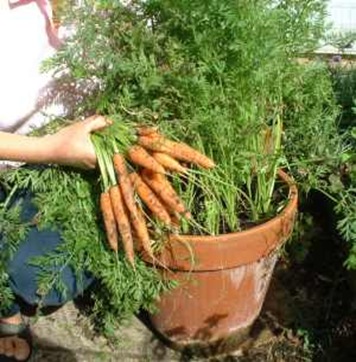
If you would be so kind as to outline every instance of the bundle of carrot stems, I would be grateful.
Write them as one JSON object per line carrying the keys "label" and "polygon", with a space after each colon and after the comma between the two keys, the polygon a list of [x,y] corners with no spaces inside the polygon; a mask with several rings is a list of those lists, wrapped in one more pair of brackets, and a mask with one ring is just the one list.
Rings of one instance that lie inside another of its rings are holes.
{"label": "bundle of carrot stems", "polygon": [[[101,175],[102,192],[100,196],[100,206],[107,239],[109,246],[114,252],[118,252],[120,245],[122,245],[127,259],[134,268],[135,249],[145,252],[150,258],[155,259],[147,221],[150,217],[155,219],[169,229],[177,225],[181,217],[189,219],[191,215],[166,176],[173,172],[182,175],[187,174],[189,169],[184,165],[193,164],[208,169],[215,167],[214,162],[208,157],[184,143],[170,140],[161,134],[156,127],[142,126],[133,127],[122,121],[113,121],[112,125],[102,131],[97,132],[92,135],[92,139],[96,152]],[[149,213],[144,212],[144,204]]]}

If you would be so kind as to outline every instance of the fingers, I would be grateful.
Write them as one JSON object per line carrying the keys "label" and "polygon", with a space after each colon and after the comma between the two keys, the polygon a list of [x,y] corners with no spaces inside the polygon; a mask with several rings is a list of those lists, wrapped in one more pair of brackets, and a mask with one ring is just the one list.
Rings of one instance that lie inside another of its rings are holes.
{"label": "fingers", "polygon": [[24,339],[20,338],[16,338],[14,341],[15,346],[14,347],[14,356],[17,360],[22,361],[26,360],[30,354],[30,347],[28,343]]}
{"label": "fingers", "polygon": [[28,343],[23,339],[16,337],[2,337],[0,340],[0,354],[6,355],[8,357],[15,357],[18,361],[24,360],[29,357],[30,351],[30,347]]}
{"label": "fingers", "polygon": [[88,117],[84,122],[86,125],[87,130],[90,132],[96,131],[104,128],[112,124],[112,121],[106,117],[99,115],[95,115]]}
{"label": "fingers", "polygon": [[15,346],[14,339],[10,337],[8,338],[4,338],[3,342],[4,354],[9,357],[14,355],[14,348]]}

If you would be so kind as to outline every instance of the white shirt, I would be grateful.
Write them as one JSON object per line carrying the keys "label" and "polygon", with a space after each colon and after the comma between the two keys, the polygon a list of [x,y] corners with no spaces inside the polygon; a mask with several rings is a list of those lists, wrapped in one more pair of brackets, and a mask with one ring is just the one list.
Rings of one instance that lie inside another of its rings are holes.
{"label": "white shirt", "polygon": [[38,2],[46,2],[46,0],[35,0],[11,9],[0,9],[0,130],[24,134],[28,133],[31,129],[39,126],[49,121],[52,116],[62,115],[64,111],[60,104],[56,104],[48,95],[51,85],[52,78],[50,74],[43,74],[40,69],[42,61],[54,54],[55,48],[51,45],[46,29],[46,17]]}

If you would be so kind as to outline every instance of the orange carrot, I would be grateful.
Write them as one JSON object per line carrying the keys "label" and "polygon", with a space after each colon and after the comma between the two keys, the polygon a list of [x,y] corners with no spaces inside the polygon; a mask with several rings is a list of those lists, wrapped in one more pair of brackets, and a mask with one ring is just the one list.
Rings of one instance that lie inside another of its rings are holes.
{"label": "orange carrot", "polygon": [[147,149],[150,151],[163,152],[167,152],[169,148],[167,144],[166,139],[161,136],[153,137],[145,136],[141,136],[139,137],[138,138],[138,144]]}
{"label": "orange carrot", "polygon": [[156,217],[164,223],[164,224],[169,225],[171,224],[171,220],[169,215],[167,211],[161,202],[156,195],[146,183],[142,179],[137,173],[131,173],[130,176],[131,181],[137,193],[142,200]]}
{"label": "orange carrot", "polygon": [[162,165],[155,160],[143,147],[137,145],[133,145],[128,151],[128,155],[130,160],[134,163],[138,165],[151,170],[155,172],[161,173],[165,173],[165,170]]}
{"label": "orange carrot", "polygon": [[141,173],[143,179],[162,200],[172,211],[175,211],[181,214],[186,214],[187,218],[191,215],[187,211],[185,206],[179,197],[170,183],[163,174],[155,173],[147,169],[143,169]]}
{"label": "orange carrot", "polygon": [[116,225],[115,218],[113,210],[112,203],[110,199],[110,195],[107,191],[100,194],[100,207],[102,214],[103,219],[106,232],[107,238],[110,248],[116,252],[118,251],[118,233]]}
{"label": "orange carrot", "polygon": [[120,232],[126,256],[131,265],[134,266],[134,249],[132,236],[130,224],[128,216],[126,212],[124,203],[120,188],[116,185],[111,187],[109,191],[115,217],[118,228]]}
{"label": "orange carrot", "polygon": [[131,212],[129,212],[129,216],[131,223],[133,227],[132,232],[136,239],[136,240],[146,253],[152,258],[154,257],[149,234],[146,222],[140,208],[134,205],[134,210]]}
{"label": "orange carrot", "polygon": [[209,158],[186,144],[181,142],[176,142],[169,140],[162,136],[153,137],[143,136],[138,137],[138,143],[145,148],[152,151],[156,151],[166,153],[176,159],[196,164],[197,165],[209,169],[215,167],[214,161]]}
{"label": "orange carrot", "polygon": [[151,136],[157,134],[158,134],[158,128],[156,127],[142,126],[137,128],[137,132],[139,136]]}
{"label": "orange carrot", "polygon": [[119,182],[119,186],[122,192],[122,195],[126,206],[131,214],[137,219],[137,211],[134,196],[134,189],[131,182],[128,171],[126,166],[124,157],[120,153],[115,153],[113,157],[113,161],[115,170],[118,177]]}
{"label": "orange carrot", "polygon": [[134,188],[131,181],[128,171],[125,164],[125,160],[120,153],[115,153],[113,160],[115,169],[119,177],[119,185],[124,202],[128,210],[129,217],[136,232],[137,236],[140,240],[145,250],[149,255],[153,257],[153,253],[150,244],[150,240],[146,224],[144,218],[140,218],[134,197]]}
{"label": "orange carrot", "polygon": [[137,209],[136,213],[139,217],[136,219],[132,219],[132,223],[134,227],[137,237],[138,241],[142,247],[144,251],[148,254],[148,256],[154,259],[154,254],[152,249],[151,244],[150,238],[146,223],[142,212],[140,208],[137,207]]}
{"label": "orange carrot", "polygon": [[179,173],[183,173],[181,174],[187,173],[188,169],[184,167],[177,161],[172,157],[165,153],[161,152],[153,152],[152,155],[155,160],[162,165],[165,169],[178,172]]}
{"label": "orange carrot", "polygon": [[180,225],[180,223],[181,215],[172,212],[171,214],[170,212],[170,217],[172,221],[171,226],[176,229],[178,229]]}

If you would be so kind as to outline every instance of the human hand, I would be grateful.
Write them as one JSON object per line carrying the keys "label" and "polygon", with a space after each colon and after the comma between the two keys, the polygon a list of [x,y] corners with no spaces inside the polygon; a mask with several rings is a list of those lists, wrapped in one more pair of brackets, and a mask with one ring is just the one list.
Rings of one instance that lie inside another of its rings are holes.
{"label": "human hand", "polygon": [[82,168],[94,168],[96,164],[96,157],[95,150],[90,138],[90,134],[93,132],[104,128],[112,123],[108,118],[98,115],[94,115],[64,128],[52,135],[45,136],[49,146],[50,154],[49,158],[54,163]]}

